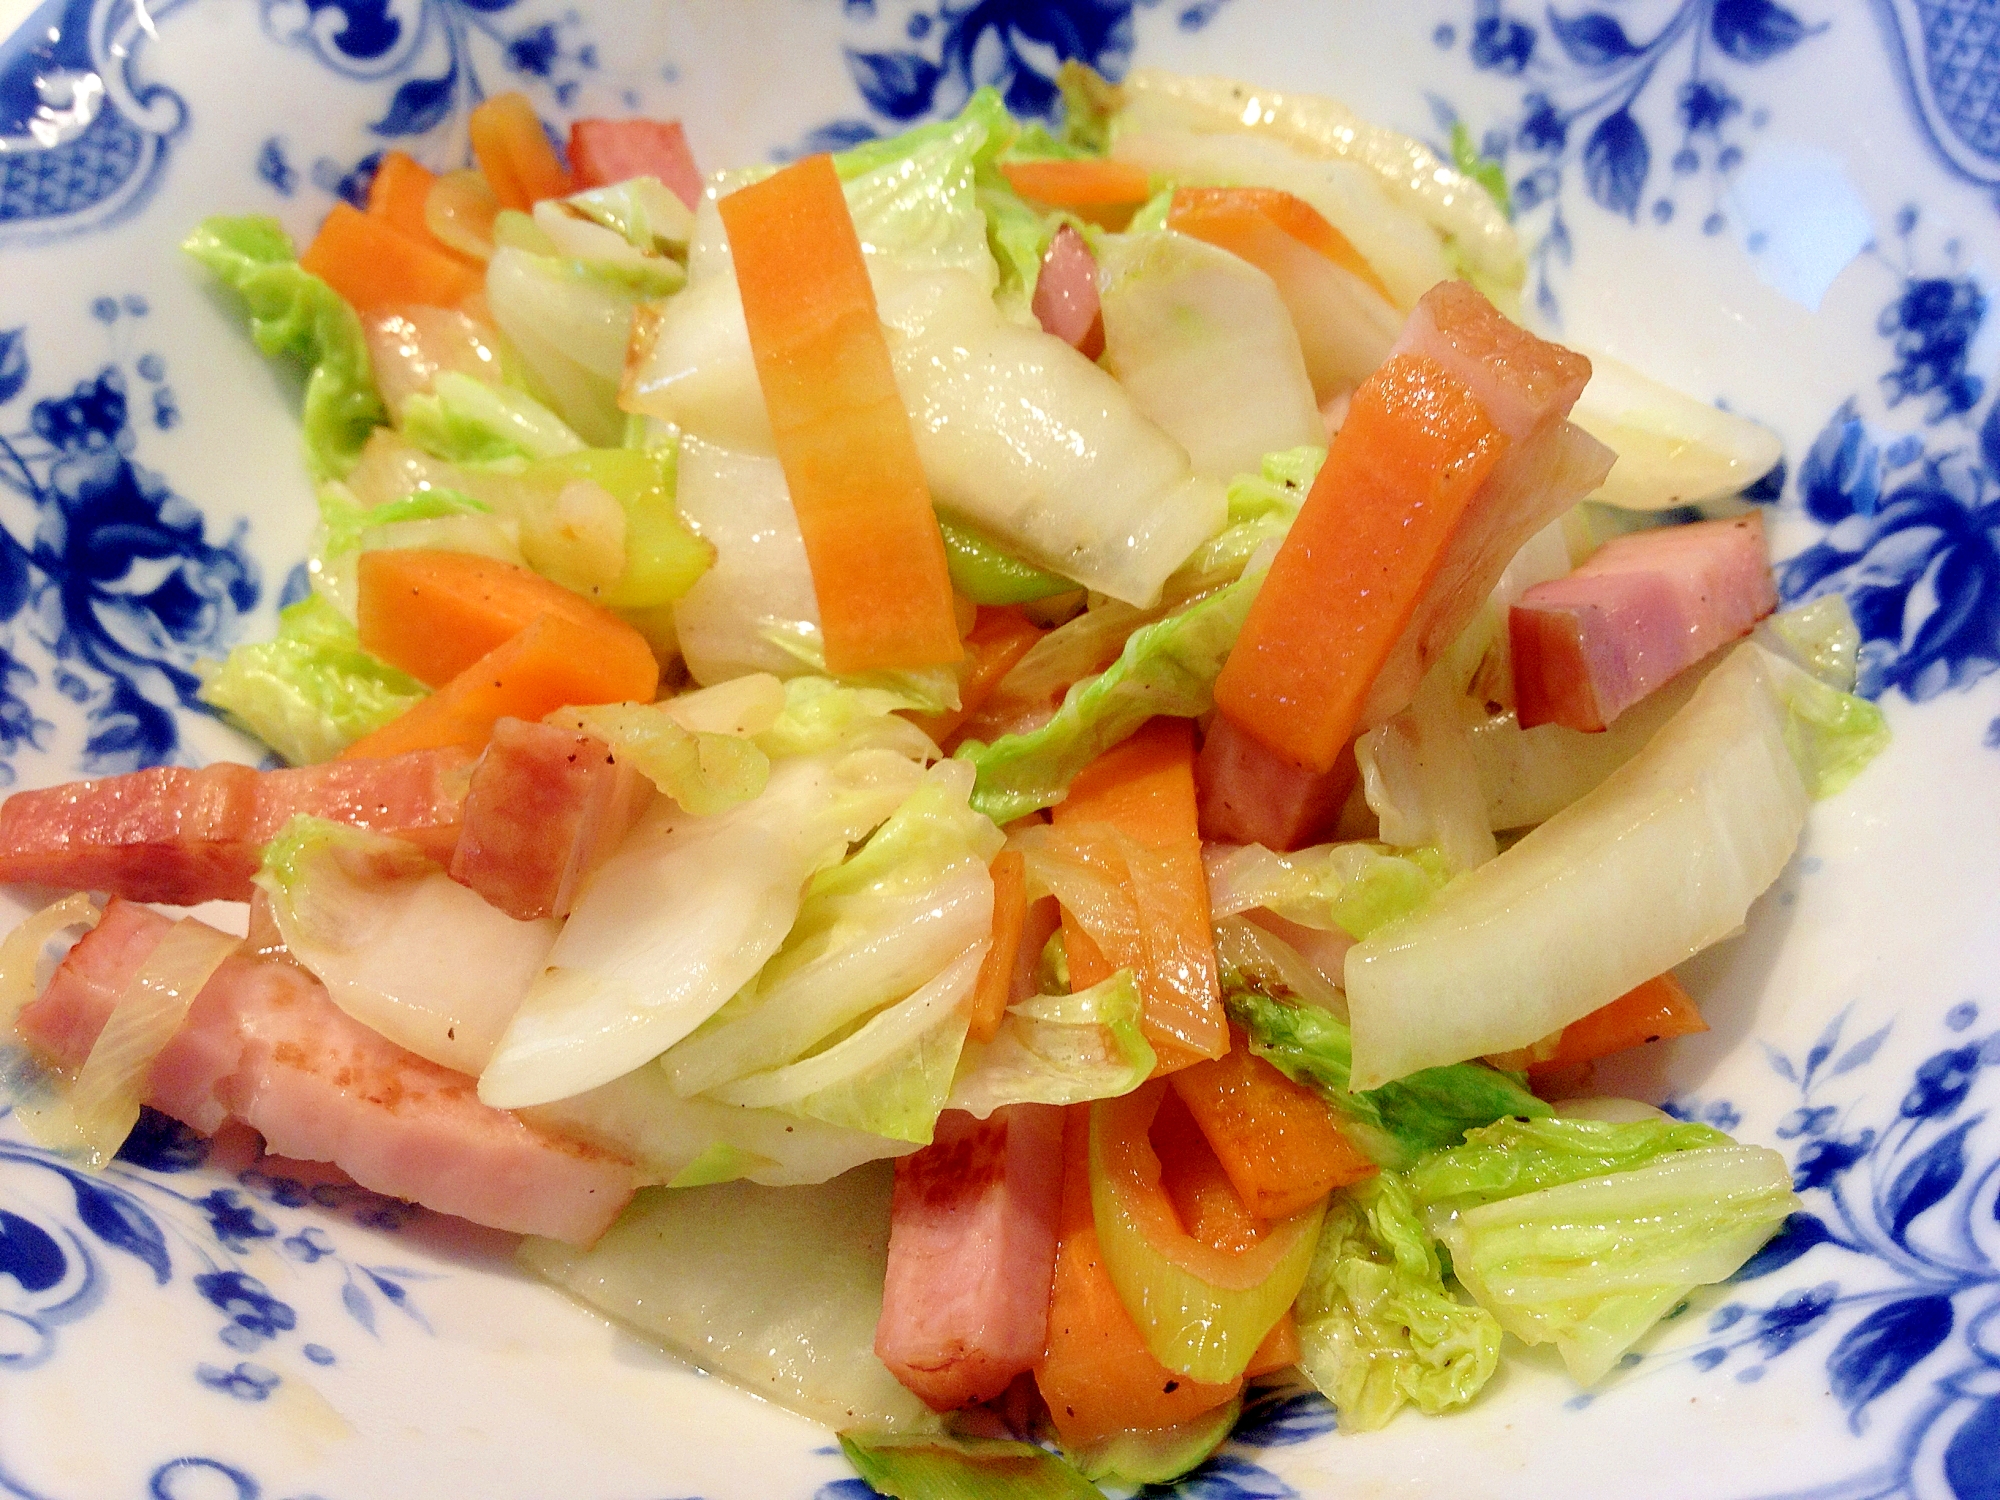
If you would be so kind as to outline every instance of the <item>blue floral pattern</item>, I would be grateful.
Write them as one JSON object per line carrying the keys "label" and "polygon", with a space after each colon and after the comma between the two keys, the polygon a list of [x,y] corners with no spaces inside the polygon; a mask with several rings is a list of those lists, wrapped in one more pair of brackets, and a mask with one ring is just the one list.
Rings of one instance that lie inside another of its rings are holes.
{"label": "blue floral pattern", "polygon": [[[59,1182],[69,1195],[71,1212],[61,1216],[31,1209],[32,1197],[8,1195],[13,1208],[0,1208],[0,1380],[37,1369],[56,1353],[64,1329],[99,1310],[114,1291],[114,1263],[137,1269],[153,1287],[183,1286],[216,1316],[217,1357],[195,1360],[191,1373],[197,1386],[249,1405],[265,1402],[282,1383],[281,1376],[254,1357],[266,1346],[304,1334],[299,1310],[249,1269],[244,1256],[259,1242],[270,1242],[285,1261],[339,1277],[341,1307],[357,1329],[372,1339],[382,1338],[384,1312],[431,1333],[411,1290],[435,1274],[399,1265],[360,1263],[340,1251],[324,1228],[331,1213],[374,1229],[395,1230],[417,1211],[345,1182],[310,1183],[253,1166],[235,1174],[233,1186],[215,1186],[205,1139],[148,1109],[109,1172],[88,1173],[51,1151],[0,1138],[0,1177],[37,1176]],[[197,1493],[196,1485],[171,1480],[184,1469],[217,1468],[235,1476],[239,1495],[258,1496],[262,1490],[248,1476],[206,1458],[175,1458],[154,1473],[151,1494]],[[339,1358],[327,1343],[302,1340],[297,1352],[313,1365],[331,1365]],[[33,1493],[9,1478],[0,1454],[0,1496]],[[200,1181],[186,1188],[176,1180],[197,1173]]]}
{"label": "blue floral pattern", "polygon": [[[1856,399],[1845,402],[1822,428],[1799,467],[1796,491],[1807,516],[1827,529],[1823,538],[1780,566],[1779,581],[1785,599],[1799,602],[1831,591],[1845,594],[1862,635],[1860,691],[1872,697],[1894,687],[1916,702],[1977,682],[2000,663],[2000,400],[1973,424],[1988,383],[1971,369],[1972,347],[1988,312],[1988,297],[1968,273],[1942,274],[1898,273],[1898,289],[1881,314],[1877,329],[1889,344],[1891,364],[1879,383],[1885,405],[1919,407],[1923,433],[1881,433],[1862,419]],[[1897,228],[1906,245],[1918,221],[1912,207],[1899,216]]]}
{"label": "blue floral pattern", "polygon": [[[141,422],[163,431],[178,423],[179,411],[160,354],[109,363],[67,392],[15,407],[31,381],[27,330],[0,330],[0,414],[14,408],[16,425],[0,425],[0,488],[26,502],[34,528],[21,536],[0,526],[0,786],[13,783],[18,752],[48,749],[53,726],[33,710],[28,690],[45,684],[84,709],[88,733],[78,763],[89,774],[115,773],[173,760],[181,748],[177,711],[196,708],[194,661],[226,650],[260,596],[259,574],[241,523],[226,538],[213,538],[201,512],[135,458]],[[145,299],[106,296],[91,307],[114,347],[144,338]]]}
{"label": "blue floral pattern", "polygon": [[[878,0],[842,0],[847,19],[885,37],[877,44],[843,48],[844,61],[870,115],[836,120],[809,132],[792,154],[842,149],[922,118],[955,112],[978,87],[993,86],[1016,115],[1051,119],[1060,98],[1055,77],[1063,60],[1078,59],[1114,79],[1123,75],[1132,54],[1136,11],[1160,5],[1161,0],[944,0],[934,5],[878,4]],[[1175,10],[1179,28],[1195,32],[1208,24],[1228,0],[1189,0]]]}
{"label": "blue floral pattern", "polygon": [[[1775,1133],[1790,1149],[1795,1187],[1809,1202],[1734,1279],[1742,1287],[1796,1266],[1816,1268],[1816,1277],[1766,1301],[1731,1300],[1711,1313],[1702,1340],[1671,1355],[1705,1371],[1730,1369],[1739,1382],[1752,1383],[1796,1347],[1822,1347],[1828,1388],[1857,1436],[1868,1430],[1877,1403],[1920,1376],[1926,1393],[1908,1409],[1885,1461],[1850,1480],[1800,1493],[1794,1500],[1883,1500],[1941,1493],[1967,1500],[2000,1494],[2000,1228],[2000,1160],[1987,1112],[1972,1106],[1983,1075],[2000,1068],[2000,1030],[1980,1032],[1980,1005],[1966,1000],[1946,1013],[1943,1043],[1920,1063],[1886,1112],[1865,1113],[1861,1074],[1889,1038],[1895,1022],[1852,1036],[1849,1012],[1835,1018],[1800,1057],[1766,1047],[1768,1066],[1796,1100]],[[1707,1118],[1730,1105],[1680,1100],[1674,1112]]]}
{"label": "blue floral pattern", "polygon": [[[1522,92],[1517,116],[1503,126],[1472,132],[1484,154],[1502,164],[1528,249],[1538,307],[1553,321],[1560,312],[1555,278],[1574,256],[1562,186],[1576,170],[1591,201],[1612,214],[1664,224],[1686,211],[1698,212],[1704,234],[1719,234],[1728,222],[1723,188],[1744,157],[1743,132],[1762,128],[1769,114],[1743,96],[1745,72],[1783,56],[1825,28],[1775,0],[1685,0],[1648,35],[1636,36],[1609,10],[1580,9],[1565,15],[1553,6],[1536,22],[1494,0],[1474,0],[1469,25],[1440,24],[1433,38],[1445,50],[1463,46],[1475,69],[1520,81]],[[1459,121],[1455,108],[1435,97],[1433,107],[1448,132]]]}
{"label": "blue floral pattern", "polygon": [[170,88],[134,76],[144,40],[182,0],[44,0],[28,22],[0,45],[0,244],[32,243],[96,230],[124,219],[144,205],[166,165],[170,144],[187,122],[186,105]]}
{"label": "blue floral pattern", "polygon": [[[584,77],[599,69],[599,57],[573,10],[556,18],[510,23],[517,0],[259,0],[265,32],[283,44],[305,48],[334,72],[362,83],[391,83],[370,129],[385,145],[346,165],[319,156],[310,167],[311,179],[325,190],[361,204],[383,150],[392,145],[440,167],[459,165],[464,146],[464,117],[487,96],[490,78],[502,76],[508,86],[541,87],[559,108],[572,105]],[[284,138],[270,137],[260,148],[256,170],[268,185],[289,197],[301,179]]]}

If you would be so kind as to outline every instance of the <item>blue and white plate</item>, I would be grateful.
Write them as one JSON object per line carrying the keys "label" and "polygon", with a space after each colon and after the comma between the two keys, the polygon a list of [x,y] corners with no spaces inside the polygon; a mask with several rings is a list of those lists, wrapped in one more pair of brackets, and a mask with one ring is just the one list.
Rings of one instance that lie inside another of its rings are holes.
{"label": "blue and white plate", "polygon": [[[248,752],[193,704],[192,663],[264,632],[296,583],[311,512],[289,392],[174,246],[208,212],[272,211],[302,236],[389,145],[441,166],[463,158],[467,111],[488,90],[525,88],[547,117],[640,111],[682,116],[700,160],[713,165],[840,145],[954,107],[987,81],[1027,114],[1049,109],[1058,60],[1076,54],[1115,75],[1136,61],[1336,94],[1373,117],[1441,143],[1460,120],[1507,168],[1541,322],[1777,428],[1789,463],[1763,493],[1787,599],[1844,591],[1866,636],[1864,681],[1895,727],[1896,744],[1852,789],[1815,809],[1804,848],[1740,936],[1687,967],[1716,1029],[1640,1066],[1628,1085],[1788,1155],[1808,1208],[1733,1284],[1699,1297],[1602,1390],[1581,1397],[1549,1363],[1522,1356],[1467,1413],[1344,1438],[1317,1397],[1262,1401],[1224,1452],[1168,1492],[1196,1500],[1327,1495],[2000,1498],[2000,675],[2000,309],[2000,0],[1344,0],[723,0],[604,4],[487,0],[47,0],[0,47],[0,780],[16,786]],[[99,1178],[27,1146],[0,1121],[0,1495],[47,1500],[349,1500],[395,1496],[848,1500],[859,1493],[822,1430],[677,1365],[514,1271],[504,1241],[288,1168],[153,1131]]]}

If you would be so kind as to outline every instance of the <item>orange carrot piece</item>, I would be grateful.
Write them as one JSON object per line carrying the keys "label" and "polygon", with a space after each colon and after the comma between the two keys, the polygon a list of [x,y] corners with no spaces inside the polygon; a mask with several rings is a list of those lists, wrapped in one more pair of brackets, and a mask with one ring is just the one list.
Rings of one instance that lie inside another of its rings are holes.
{"label": "orange carrot piece", "polygon": [[423,242],[431,242],[432,238],[426,219],[426,203],[436,176],[401,150],[389,150],[381,159],[370,187],[367,211],[406,234]]}
{"label": "orange carrot piece", "polygon": [[1089,208],[1142,205],[1152,194],[1150,176],[1145,169],[1133,163],[1105,158],[1083,159],[1037,159],[1001,162],[1001,170],[1018,195],[1038,203],[1060,207]]}
{"label": "orange carrot piece", "polygon": [[1166,1369],[1147,1349],[1141,1333],[1103,1267],[1089,1192],[1089,1105],[1070,1106],[1065,1120],[1063,1189],[1046,1350],[1035,1371],[1035,1380],[1063,1442],[1075,1447],[1129,1429],[1179,1425],[1225,1403],[1241,1389],[1242,1380],[1206,1385]]}
{"label": "orange carrot piece", "polygon": [[1009,1002],[1026,912],[1025,857],[1018,850],[1002,850],[990,865],[994,888],[992,944],[983,961],[975,985],[971,1009],[970,1038],[985,1043],[997,1034]]}
{"label": "orange carrot piece", "polygon": [[1109,825],[1157,855],[1139,894],[1140,930],[1116,934],[1107,952],[1065,912],[1064,937],[1073,989],[1081,989],[1126,966],[1134,970],[1142,995],[1141,1027],[1157,1056],[1156,1073],[1166,1073],[1227,1052],[1230,1038],[1221,1002],[1206,880],[1202,863],[1193,774],[1194,748],[1190,721],[1158,717],[1080,772],[1053,817],[1057,825],[1084,835],[1091,825]]}
{"label": "orange carrot piece", "polygon": [[1293,1311],[1288,1308],[1258,1347],[1245,1371],[1246,1380],[1297,1366],[1303,1356],[1296,1321]]}
{"label": "orange carrot piece", "polygon": [[484,287],[478,267],[436,245],[403,232],[386,217],[364,213],[346,202],[337,202],[299,261],[302,268],[330,284],[357,312],[366,313],[398,304],[453,308]]}
{"label": "orange carrot piece", "polygon": [[898,391],[860,245],[830,158],[816,155],[721,199],[719,207],[733,254],[755,361],[776,445],[803,536],[821,616],[827,669],[837,674],[949,664],[962,657],[943,543],[906,409]]}
{"label": "orange carrot piece", "polygon": [[1228,1055],[1175,1073],[1170,1082],[1248,1210],[1259,1219],[1283,1218],[1316,1202],[1334,1188],[1374,1174],[1376,1167],[1345,1136],[1325,1101],[1252,1053],[1238,1037]]}
{"label": "orange carrot piece", "polygon": [[1563,1029],[1552,1056],[1532,1061],[1528,1069],[1531,1079],[1653,1041],[1706,1031],[1709,1027],[1695,1002],[1671,972],[1653,978]]}
{"label": "orange carrot piece", "polygon": [[631,640],[580,624],[564,615],[546,614],[382,728],[348,746],[341,758],[387,757],[415,750],[462,746],[477,750],[487,742],[499,718],[511,717],[535,721],[566,705],[652,700],[658,684],[658,665],[644,639],[621,622],[614,622]]}
{"label": "orange carrot piece", "polygon": [[943,711],[934,714],[908,715],[915,724],[941,746],[986,703],[1013,665],[1047,632],[1029,620],[1018,606],[980,606],[973,628],[964,639],[966,659],[960,670],[960,708]]}
{"label": "orange carrot piece", "polygon": [[564,196],[572,190],[571,182],[533,107],[524,94],[512,91],[489,97],[473,110],[468,123],[472,150],[501,207],[527,211],[540,199]]}
{"label": "orange carrot piece", "polygon": [[1322,468],[1253,605],[1214,691],[1217,705],[1229,720],[1272,749],[1318,772],[1330,771],[1356,730],[1369,689],[1412,617],[1458,525],[1508,444],[1467,386],[1426,355],[1401,355],[1389,360],[1359,388]]}
{"label": "orange carrot piece", "polygon": [[1161,1184],[1185,1233],[1214,1249],[1240,1254],[1255,1247],[1264,1226],[1239,1193],[1187,1107],[1175,1092],[1166,1094],[1149,1134],[1161,1166]]}
{"label": "orange carrot piece", "polygon": [[610,649],[628,656],[638,633],[605,609],[527,569],[480,555],[422,549],[381,549],[363,552],[358,561],[357,615],[360,641],[364,649],[437,689],[546,614],[562,615],[579,628],[618,643]]}
{"label": "orange carrot piece", "polygon": [[1271,232],[1286,234],[1362,280],[1394,306],[1394,300],[1383,281],[1345,235],[1307,202],[1284,190],[1254,187],[1185,187],[1176,189],[1168,211],[1168,227],[1222,248],[1268,270],[1258,247]]}

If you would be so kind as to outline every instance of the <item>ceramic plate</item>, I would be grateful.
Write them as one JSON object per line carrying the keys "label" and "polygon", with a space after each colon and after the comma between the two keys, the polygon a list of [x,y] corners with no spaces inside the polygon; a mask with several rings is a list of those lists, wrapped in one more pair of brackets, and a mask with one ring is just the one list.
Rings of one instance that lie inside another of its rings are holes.
{"label": "ceramic plate", "polygon": [[[1741,935],[1686,967],[1715,1029],[1629,1067],[1626,1086],[1786,1154],[1807,1207],[1733,1284],[1701,1294],[1600,1390],[1581,1396],[1549,1363],[1519,1356],[1469,1412],[1345,1438],[1316,1396],[1255,1401],[1230,1446],[1170,1491],[1191,1500],[1368,1495],[2000,1497],[2000,676],[2000,421],[1991,279],[2000,261],[2000,4],[1993,0],[1559,0],[1346,0],[726,0],[673,4],[412,0],[48,0],[0,48],[0,771],[9,786],[255,753],[193,706],[193,662],[272,629],[273,609],[296,593],[311,510],[289,393],[174,245],[207,212],[270,211],[301,235],[394,144],[437,166],[463,159],[467,110],[484,92],[524,88],[547,117],[643,111],[682,117],[705,164],[799,154],[951,110],[988,81],[1022,114],[1047,112],[1060,58],[1219,72],[1342,96],[1365,114],[1442,144],[1460,122],[1504,166],[1529,263],[1533,317],[1778,429],[1789,463],[1761,489],[1787,600],[1844,591],[1865,636],[1863,686],[1888,712],[1895,745],[1851,790],[1815,808],[1803,848]],[[0,1125],[0,1494],[44,1500],[352,1500],[381,1496],[848,1500],[863,1493],[819,1429],[664,1358],[514,1271],[506,1242],[303,1171],[148,1126],[107,1175],[84,1175]]]}

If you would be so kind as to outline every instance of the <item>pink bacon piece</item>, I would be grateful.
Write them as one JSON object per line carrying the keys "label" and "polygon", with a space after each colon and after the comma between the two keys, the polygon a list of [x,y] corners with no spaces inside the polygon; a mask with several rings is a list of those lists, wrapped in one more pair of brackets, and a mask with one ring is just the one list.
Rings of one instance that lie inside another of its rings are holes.
{"label": "pink bacon piece", "polygon": [[503,718],[473,774],[465,805],[463,828],[449,869],[453,877],[517,920],[567,915],[583,877],[609,854],[651,800],[652,786],[642,775],[616,760],[606,743],[594,737],[545,724]]}
{"label": "pink bacon piece", "polygon": [[295,813],[313,815],[401,837],[443,861],[457,842],[470,756],[453,748],[265,772],[224,762],[198,770],[169,767],[15,793],[0,805],[0,883],[22,882],[106,892],[133,900],[191,905],[212,899],[247,900],[263,848]]}
{"label": "pink bacon piece", "polygon": [[[181,1028],[153,1062],[147,1103],[209,1135],[233,1118],[257,1130],[277,1155],[333,1163],[364,1187],[498,1229],[590,1244],[608,1227],[635,1191],[631,1163],[597,1148],[546,1133],[478,1100],[475,1080],[415,1057],[344,1014],[310,974],[288,962],[241,955],[227,960],[201,991]],[[171,923],[143,906],[113,900],[100,923],[63,960],[44,995],[21,1013],[18,1030],[35,1049],[63,1067],[80,1067],[120,995]]]}
{"label": "pink bacon piece", "polygon": [[1068,223],[1058,228],[1040,266],[1031,307],[1043,330],[1065,341],[1092,360],[1098,358],[1104,350],[1104,330],[1097,279],[1097,263],[1084,238]]}
{"label": "pink bacon piece", "polygon": [[1524,729],[1551,722],[1582,731],[1602,731],[1623,711],[1723,644],[1745,635],[1778,605],[1760,514],[1753,512],[1737,518],[1658,528],[1613,539],[1570,575],[1533,586],[1510,611],[1509,628],[1518,721]]}
{"label": "pink bacon piece", "polygon": [[1331,771],[1322,774],[1296,764],[1271,749],[1218,713],[1210,724],[1195,767],[1200,832],[1204,840],[1233,843],[1257,843],[1276,851],[1297,850],[1330,835],[1353,786],[1357,770],[1352,755],[1344,753]]}
{"label": "pink bacon piece", "polygon": [[1464,630],[1526,540],[1601,484],[1613,458],[1609,450],[1565,419],[1591,375],[1588,359],[1529,333],[1500,314],[1479,292],[1463,281],[1446,281],[1426,293],[1408,319],[1391,355],[1417,353],[1435,360],[1469,387],[1509,445],[1458,526],[1398,643],[1376,678],[1360,717],[1363,729],[1381,724],[1408,706],[1424,673]]}
{"label": "pink bacon piece", "polygon": [[1062,1178],[1063,1111],[1049,1105],[1018,1105],[997,1111],[984,1122],[956,1110],[941,1115],[932,1145],[897,1162],[887,1276],[874,1350],[900,1381],[938,1411],[990,1399],[1034,1365],[1044,1350]]}

